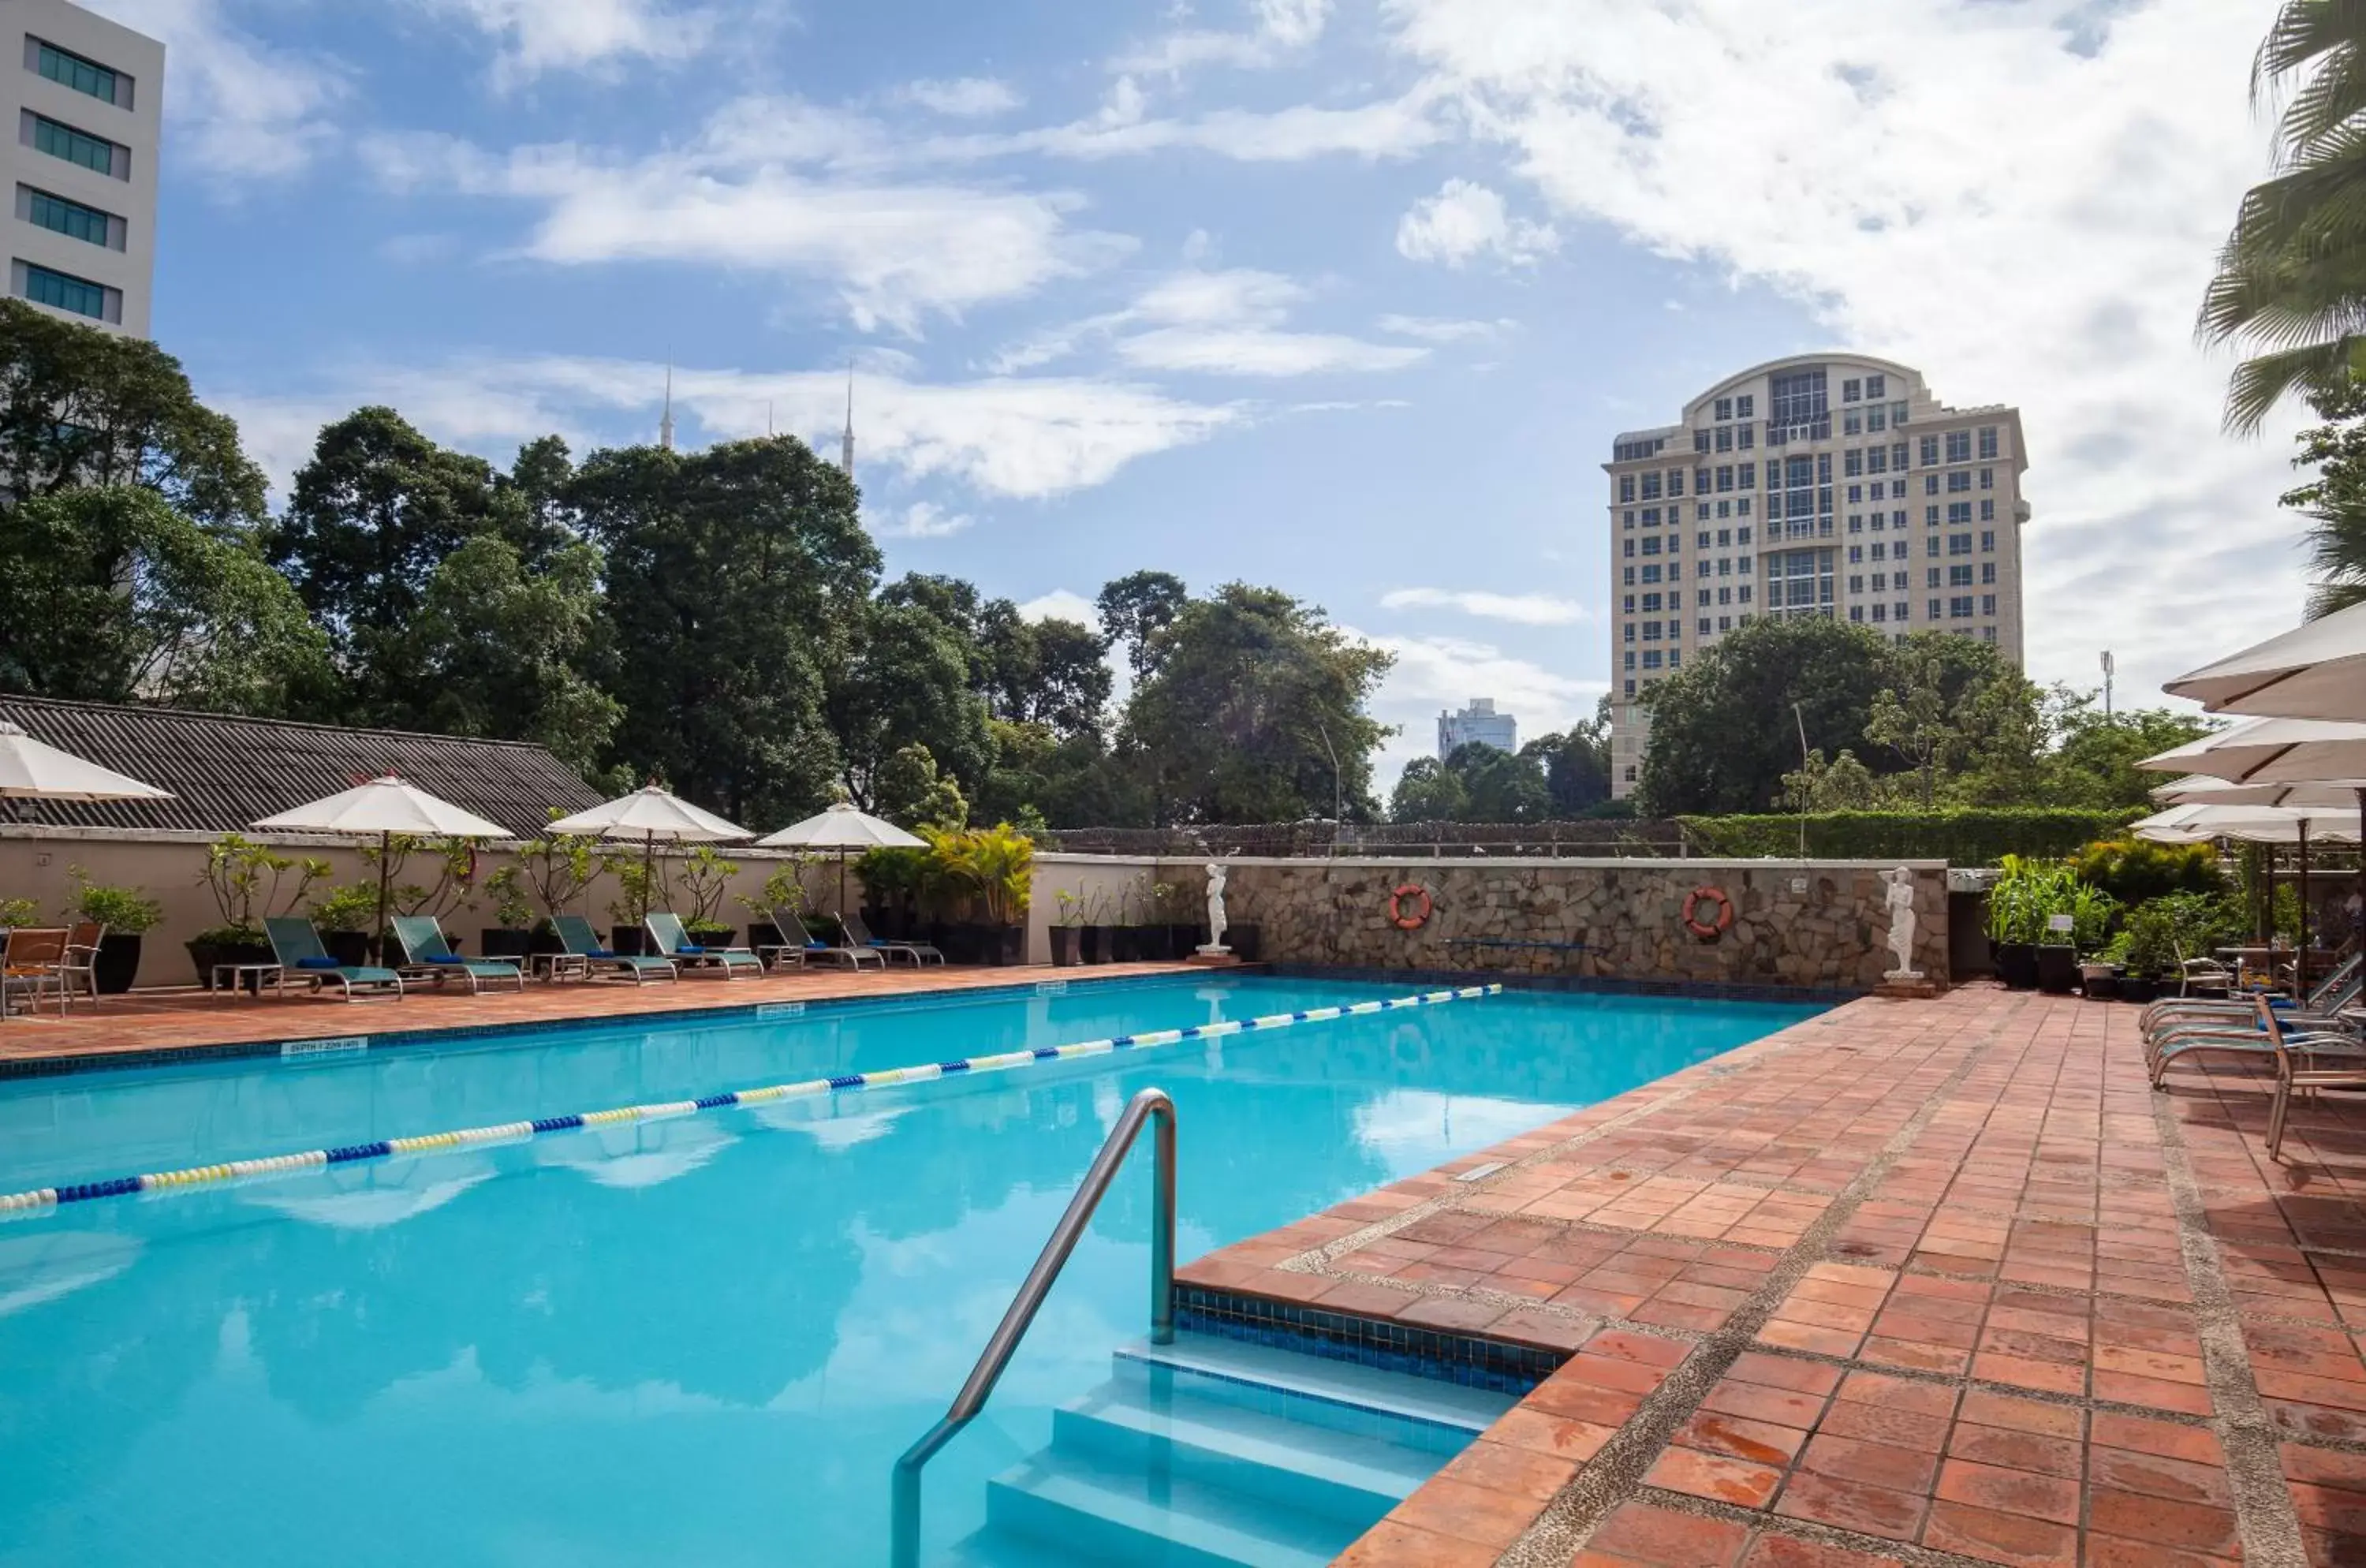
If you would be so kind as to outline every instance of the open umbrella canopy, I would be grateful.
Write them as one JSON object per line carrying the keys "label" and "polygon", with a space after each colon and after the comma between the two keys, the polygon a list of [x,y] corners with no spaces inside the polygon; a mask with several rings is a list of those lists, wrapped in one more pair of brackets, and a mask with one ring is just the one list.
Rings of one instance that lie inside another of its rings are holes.
{"label": "open umbrella canopy", "polygon": [[2258,806],[2188,803],[2172,807],[2131,825],[2136,837],[2158,842],[2193,843],[2225,838],[2252,842],[2292,843],[2300,841],[2304,829],[2308,840],[2354,841],[2360,835],[2360,824],[2353,807],[2312,810]]}
{"label": "open umbrella canopy", "polygon": [[2287,718],[2251,718],[2138,762],[2140,768],[2182,774],[2200,773],[2244,784],[2316,783],[2366,778],[2366,724]]}
{"label": "open umbrella canopy", "polygon": [[334,795],[251,823],[257,829],[389,835],[397,833],[427,837],[510,838],[510,830],[440,798],[391,773]]}
{"label": "open umbrella canopy", "polygon": [[2366,721],[2366,604],[2323,617],[2168,682],[2167,693],[2200,702],[2209,710],[2304,719]]}
{"label": "open umbrella canopy", "polygon": [[2366,777],[2306,784],[2240,784],[2205,774],[2193,774],[2151,789],[2150,797],[2165,806],[2191,804],[2217,806],[2285,807],[2315,810],[2343,810],[2355,807],[2358,790],[2366,789]]}
{"label": "open umbrella canopy", "polygon": [[90,801],[175,798],[169,792],[100,766],[34,739],[15,723],[0,719],[0,796]]}
{"label": "open umbrella canopy", "polygon": [[839,801],[822,812],[759,840],[758,846],[839,850],[855,850],[880,847],[924,847],[925,840],[894,824],[862,811],[850,803]]}
{"label": "open umbrella canopy", "polygon": [[550,823],[547,831],[559,834],[673,842],[714,842],[749,838],[749,831],[689,803],[653,784],[629,794]]}

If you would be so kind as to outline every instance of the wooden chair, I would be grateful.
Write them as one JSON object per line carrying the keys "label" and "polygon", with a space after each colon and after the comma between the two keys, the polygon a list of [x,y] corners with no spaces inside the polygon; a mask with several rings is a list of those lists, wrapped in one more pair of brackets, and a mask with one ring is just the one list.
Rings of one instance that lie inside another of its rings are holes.
{"label": "wooden chair", "polygon": [[66,1011],[66,964],[70,933],[67,928],[17,928],[7,931],[5,945],[0,945],[0,1012],[5,1012],[6,993],[12,988],[27,990],[32,995],[31,1009],[37,1011],[42,988],[56,988],[61,1018]]}

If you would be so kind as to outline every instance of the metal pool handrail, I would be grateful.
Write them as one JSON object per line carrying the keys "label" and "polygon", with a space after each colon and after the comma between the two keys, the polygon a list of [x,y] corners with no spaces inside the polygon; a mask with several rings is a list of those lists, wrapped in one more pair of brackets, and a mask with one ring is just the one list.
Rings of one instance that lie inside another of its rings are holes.
{"label": "metal pool handrail", "polygon": [[926,1463],[980,1413],[1146,1122],[1155,1122],[1155,1195],[1151,1245],[1152,1343],[1171,1344],[1174,1333],[1173,1296],[1177,1118],[1171,1098],[1162,1089],[1148,1087],[1134,1096],[1084,1177],[1077,1190],[944,1416],[895,1462],[892,1493],[893,1568],[916,1568],[918,1562],[921,1472]]}

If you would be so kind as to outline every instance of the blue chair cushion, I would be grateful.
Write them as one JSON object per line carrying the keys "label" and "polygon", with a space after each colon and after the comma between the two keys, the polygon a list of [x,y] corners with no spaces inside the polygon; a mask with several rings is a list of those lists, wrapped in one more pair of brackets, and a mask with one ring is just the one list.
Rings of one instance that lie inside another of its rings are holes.
{"label": "blue chair cushion", "polygon": [[873,948],[883,948],[889,945],[887,942],[878,939],[873,939],[866,944]]}
{"label": "blue chair cushion", "polygon": [[333,971],[344,967],[333,956],[317,956],[302,957],[296,960],[296,967],[306,970]]}
{"label": "blue chair cushion", "polygon": [[612,950],[595,948],[586,952],[583,955],[590,958],[607,959],[614,959],[623,956]]}
{"label": "blue chair cushion", "polygon": [[686,943],[676,950],[679,953],[692,954],[695,955],[706,953],[708,950],[704,945]]}
{"label": "blue chair cushion", "polygon": [[456,954],[429,955],[424,961],[432,964],[459,966],[468,962]]}
{"label": "blue chair cushion", "polygon": [[807,950],[819,952],[829,951],[828,944],[818,941],[810,941],[806,944]]}

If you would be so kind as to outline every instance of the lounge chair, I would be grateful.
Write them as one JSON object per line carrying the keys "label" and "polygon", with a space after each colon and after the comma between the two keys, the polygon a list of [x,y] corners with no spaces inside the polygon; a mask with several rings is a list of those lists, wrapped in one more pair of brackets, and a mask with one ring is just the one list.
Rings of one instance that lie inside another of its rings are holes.
{"label": "lounge chair", "polygon": [[454,953],[435,916],[395,916],[391,920],[393,934],[405,961],[399,968],[409,977],[432,977],[440,987],[448,976],[465,979],[472,995],[479,992],[485,981],[513,981],[522,992],[524,987],[524,975],[516,964],[503,960],[468,959]]}
{"label": "lounge chair", "polygon": [[621,954],[600,944],[587,919],[575,915],[554,916],[553,926],[567,953],[585,960],[588,966],[604,967],[614,976],[628,976],[637,985],[653,976],[670,980],[679,978],[679,968],[669,959],[643,955]]}
{"label": "lounge chair", "polygon": [[942,952],[930,943],[904,941],[884,941],[873,937],[855,912],[848,911],[839,916],[849,945],[878,951],[886,955],[903,954],[910,958],[917,968],[930,959],[941,965],[947,961]]}
{"label": "lounge chair", "polygon": [[21,927],[8,931],[0,945],[0,1016],[6,1016],[6,993],[13,988],[30,993],[29,1010],[37,1012],[42,989],[55,988],[62,1018],[67,1009],[65,970],[71,934],[66,929]]}
{"label": "lounge chair", "polygon": [[356,986],[375,988],[377,999],[400,999],[404,984],[396,970],[377,965],[346,965],[329,954],[310,919],[296,917],[270,917],[264,922],[274,957],[282,969],[280,987],[283,992],[288,976],[309,978],[316,990],[322,982],[333,980],[341,986],[346,1002],[365,999],[355,994]]}
{"label": "lounge chair", "polygon": [[2352,1071],[2366,1069],[2366,1043],[2336,1020],[2330,1028],[2296,1027],[2292,1014],[2263,995],[2252,999],[2250,1015],[2243,1021],[2216,1021],[2171,1028],[2146,1041],[2146,1052],[2152,1088],[2161,1089],[2169,1067],[2195,1056],[2225,1056],[2262,1060],[2297,1052],[2314,1069],[2315,1058],[2327,1057],[2345,1063]]}
{"label": "lounge chair", "polygon": [[727,981],[743,971],[763,974],[765,966],[751,949],[742,946],[711,947],[690,942],[683,923],[676,914],[653,912],[645,916],[644,925],[660,953],[685,968],[717,968]]}
{"label": "lounge chair", "polygon": [[2270,1043],[2277,1078],[2269,1121],[2267,1148],[2271,1161],[2281,1162],[2281,1148],[2287,1123],[2290,1101],[2294,1093],[2322,1090],[2366,1091],[2366,1055],[2347,1062],[2336,1068],[2315,1068],[2304,1058],[2296,1065],[2293,1050],[2278,1019],[2262,998],[2258,1006],[2262,1037]]}
{"label": "lounge chair", "polygon": [[780,911],[774,914],[774,922],[787,943],[797,944],[806,959],[820,957],[841,958],[858,971],[865,958],[877,963],[884,969],[886,964],[885,954],[879,949],[849,945],[832,945],[815,939],[794,912]]}
{"label": "lounge chair", "polygon": [[[2250,1028],[2256,1014],[2251,997],[2219,998],[2167,998],[2147,1006],[2139,1016],[2139,1026],[2149,1039],[2181,1028],[2222,1026]],[[2338,1028],[2338,1012],[2359,998],[2361,969],[2355,956],[2334,968],[2303,1001],[2271,995],[2268,998],[2288,1023],[2304,1027]]]}

